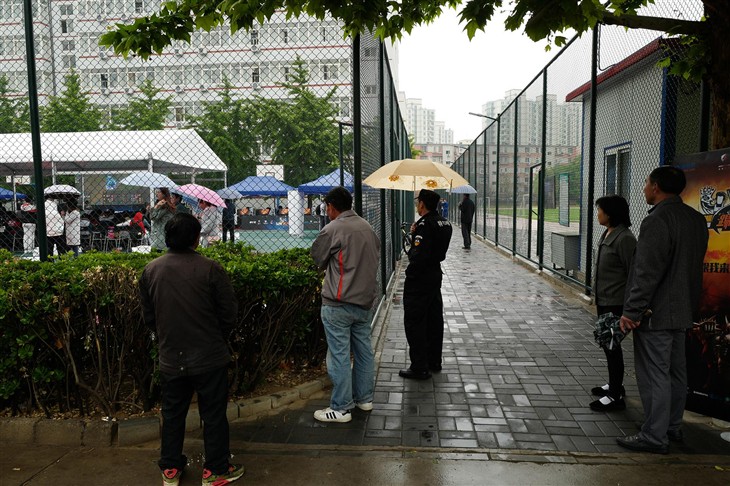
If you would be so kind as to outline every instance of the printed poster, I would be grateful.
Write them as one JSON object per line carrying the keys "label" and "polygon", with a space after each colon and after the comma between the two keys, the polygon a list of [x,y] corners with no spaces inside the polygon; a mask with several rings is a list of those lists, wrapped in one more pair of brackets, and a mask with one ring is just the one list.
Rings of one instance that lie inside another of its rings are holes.
{"label": "printed poster", "polygon": [[706,217],[709,235],[708,248],[704,262],[703,290],[701,304],[701,319],[688,332],[686,348],[689,391],[687,409],[730,422],[730,149],[679,156],[674,165],[683,169],[687,178],[687,186],[681,196],[685,203],[696,209]]}

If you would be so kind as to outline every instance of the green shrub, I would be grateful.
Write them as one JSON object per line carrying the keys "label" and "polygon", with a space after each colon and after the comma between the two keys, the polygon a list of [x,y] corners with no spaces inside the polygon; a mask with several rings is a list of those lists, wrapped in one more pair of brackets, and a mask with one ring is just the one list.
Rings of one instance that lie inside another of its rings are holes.
{"label": "green shrub", "polygon": [[[156,404],[159,394],[156,377],[156,343],[142,321],[138,293],[138,280],[144,266],[159,254],[86,253],[77,258],[64,257],[46,263],[14,259],[6,252],[0,255],[0,345],[5,352],[0,359],[0,406],[10,407],[16,414],[39,409],[50,415],[51,410],[76,410],[85,415],[96,409],[114,417],[123,403],[147,410]],[[305,249],[285,250],[269,254],[256,254],[250,246],[229,244],[201,250],[203,254],[220,262],[229,274],[239,302],[237,325],[230,340],[233,357],[231,392],[249,391],[284,360],[298,364],[320,362],[324,355],[324,337],[319,316],[321,276]]]}

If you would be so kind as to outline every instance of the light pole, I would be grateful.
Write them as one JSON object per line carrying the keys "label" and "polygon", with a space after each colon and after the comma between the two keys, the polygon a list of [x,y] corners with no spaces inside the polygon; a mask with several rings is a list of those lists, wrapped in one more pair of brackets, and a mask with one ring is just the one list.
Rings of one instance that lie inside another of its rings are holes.
{"label": "light pole", "polygon": [[353,124],[349,122],[344,122],[337,120],[335,120],[339,127],[339,157],[340,179],[340,185],[344,187],[345,183],[344,182],[343,157],[344,156],[343,151],[343,126],[353,127]]}

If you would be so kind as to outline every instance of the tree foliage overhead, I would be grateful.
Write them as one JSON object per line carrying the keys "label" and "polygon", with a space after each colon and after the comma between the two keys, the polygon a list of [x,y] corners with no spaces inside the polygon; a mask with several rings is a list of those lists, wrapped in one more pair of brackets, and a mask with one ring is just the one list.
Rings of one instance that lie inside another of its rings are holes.
{"label": "tree foliage overhead", "polygon": [[41,130],[45,132],[72,132],[95,131],[100,130],[103,114],[100,109],[90,102],[88,95],[82,92],[79,74],[72,72],[65,77],[63,94],[59,96],[49,96],[49,104],[40,108]]}
{"label": "tree foliage overhead", "polygon": [[141,98],[136,96],[130,101],[128,105],[117,110],[112,115],[110,128],[116,130],[160,130],[164,128],[165,124],[165,120],[172,102],[172,97],[156,98],[160,90],[153,85],[150,79],[146,79],[139,88],[142,94]]}
{"label": "tree foliage overhead", "polygon": [[672,67],[672,72],[696,80],[702,79],[707,82],[712,93],[712,140],[715,147],[730,146],[730,84],[726,81],[730,75],[730,49],[726,48],[726,33],[730,31],[730,10],[726,0],[701,0],[705,14],[700,21],[648,16],[641,13],[641,8],[653,4],[655,0],[398,0],[385,2],[381,0],[361,0],[357,2],[344,2],[337,0],[179,0],[165,3],[157,13],[137,19],[129,25],[118,24],[101,38],[101,45],[114,47],[116,53],[126,55],[133,53],[147,59],[152,53],[160,53],[175,40],[190,42],[191,33],[197,29],[209,30],[228,21],[232,32],[253,27],[270,19],[278,11],[285,11],[288,18],[306,14],[321,20],[328,15],[342,23],[347,37],[370,30],[382,38],[399,38],[417,26],[427,24],[439,17],[443,8],[458,9],[465,33],[471,38],[501,11],[509,11],[504,28],[513,31],[520,29],[535,42],[545,39],[559,47],[567,42],[565,32],[574,31],[581,35],[600,23],[662,32],[672,35],[682,35],[688,54]]}

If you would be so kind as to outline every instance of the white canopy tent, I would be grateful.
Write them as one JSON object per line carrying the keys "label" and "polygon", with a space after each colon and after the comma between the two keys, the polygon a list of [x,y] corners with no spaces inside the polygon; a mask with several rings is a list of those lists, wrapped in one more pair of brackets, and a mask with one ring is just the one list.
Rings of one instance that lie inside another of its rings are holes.
{"label": "white canopy tent", "polygon": [[[227,171],[227,167],[213,151],[193,129],[179,130],[137,131],[107,131],[41,134],[41,146],[44,175],[125,173],[134,171],[147,170],[161,173],[196,174],[207,172]],[[0,134],[0,175],[33,175],[33,157],[30,133],[16,134]]]}

